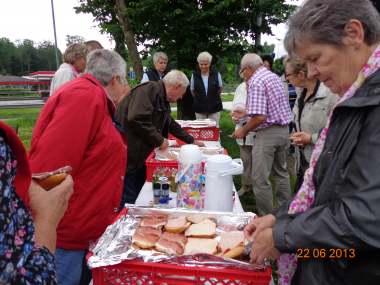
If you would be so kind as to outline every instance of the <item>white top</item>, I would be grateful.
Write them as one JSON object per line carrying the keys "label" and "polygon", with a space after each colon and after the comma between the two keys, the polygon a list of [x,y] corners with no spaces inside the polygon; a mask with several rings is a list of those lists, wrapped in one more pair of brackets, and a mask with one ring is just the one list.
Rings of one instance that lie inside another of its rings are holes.
{"label": "white top", "polygon": [[[207,96],[208,88],[208,81],[209,75],[201,75],[203,83],[205,88],[206,94]],[[193,91],[194,89],[194,81],[193,74],[192,74],[190,82],[190,90]],[[218,71],[218,84],[220,88],[223,86],[222,79],[220,74]]]}
{"label": "white top", "polygon": [[[150,182],[145,182],[135,202],[135,205],[140,206],[152,206],[153,204],[153,198],[152,183]],[[233,186],[233,190],[235,194],[234,196],[233,211],[235,213],[240,213],[244,212],[241,202],[238,195],[237,195],[234,184]],[[171,208],[175,208],[176,206],[176,201],[177,193],[170,192],[169,194],[171,199],[169,202],[169,207]]]}
{"label": "white top", "polygon": [[50,86],[50,92],[49,96],[52,96],[55,91],[62,85],[67,82],[70,81],[78,76],[78,73],[77,73],[72,65],[67,63],[62,63],[59,68],[55,73]]}
{"label": "white top", "polygon": [[[146,72],[145,73],[144,71],[143,76],[140,83],[142,83],[150,81],[148,76]],[[160,73],[159,75],[161,80],[163,78]]]}
{"label": "white top", "polygon": [[[236,88],[233,101],[232,104],[232,110],[242,109],[246,109],[247,92],[246,88],[246,84],[247,83],[243,82]],[[255,132],[249,132],[245,139],[245,145],[253,145],[254,140]],[[235,130],[241,128],[248,118],[246,117],[241,119],[239,123],[235,125]],[[236,141],[239,145],[243,145],[244,140],[242,139],[236,139]]]}

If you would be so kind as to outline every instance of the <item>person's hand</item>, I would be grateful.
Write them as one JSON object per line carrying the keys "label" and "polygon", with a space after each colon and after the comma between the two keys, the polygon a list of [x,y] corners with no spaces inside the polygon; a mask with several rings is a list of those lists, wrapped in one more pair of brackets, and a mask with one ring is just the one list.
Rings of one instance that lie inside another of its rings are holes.
{"label": "person's hand", "polygon": [[60,221],[64,214],[67,208],[69,200],[73,192],[73,182],[72,178],[69,174],[63,182],[48,191],[44,190],[43,188],[33,181],[32,182],[29,189],[30,206],[35,223],[49,224],[48,225],[56,227]]}
{"label": "person's hand", "polygon": [[259,233],[256,238],[254,243],[253,244],[252,249],[250,255],[251,259],[250,261],[255,264],[263,264],[266,259],[270,259],[273,260],[277,259],[280,255],[281,254],[274,246],[274,244],[272,228],[267,228]]}
{"label": "person's hand", "polygon": [[244,234],[247,240],[254,241],[259,233],[268,228],[272,228],[276,221],[275,215],[269,214],[262,217],[259,217],[252,220],[244,229]]}
{"label": "person's hand", "polygon": [[230,115],[232,120],[234,124],[236,124],[240,121],[239,120],[238,118],[234,116],[234,112],[232,111],[231,110]]}
{"label": "person's hand", "polygon": [[295,145],[303,147],[307,145],[311,144],[311,137],[312,137],[310,133],[302,132],[296,132],[291,134],[290,139]]}
{"label": "person's hand", "polygon": [[239,108],[232,111],[232,116],[237,119],[240,119],[246,116],[246,110],[244,109]]}
{"label": "person's hand", "polygon": [[237,139],[244,139],[242,138],[246,137],[247,133],[244,128],[243,126],[242,128],[240,128],[236,130],[235,131],[232,135],[232,138]]}
{"label": "person's hand", "polygon": [[234,109],[230,114],[232,120],[235,124],[240,123],[238,122],[242,119],[241,118],[245,117],[246,113],[245,109],[237,108],[239,109]]}
{"label": "person's hand", "polygon": [[195,140],[193,144],[194,144],[200,147],[205,147],[205,144],[203,142],[196,140]]}
{"label": "person's hand", "polygon": [[165,138],[163,142],[159,148],[161,150],[166,150],[169,146],[168,140]]}

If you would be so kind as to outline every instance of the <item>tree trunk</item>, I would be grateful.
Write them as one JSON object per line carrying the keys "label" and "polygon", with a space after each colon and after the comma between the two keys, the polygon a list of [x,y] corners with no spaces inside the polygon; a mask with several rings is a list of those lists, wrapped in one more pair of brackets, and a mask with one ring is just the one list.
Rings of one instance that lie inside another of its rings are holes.
{"label": "tree trunk", "polygon": [[116,12],[119,23],[121,24],[125,39],[128,50],[128,53],[133,65],[136,75],[137,80],[140,80],[142,78],[143,70],[142,63],[138,52],[134,34],[130,20],[127,16],[124,15],[125,5],[125,0],[116,0],[115,5]]}

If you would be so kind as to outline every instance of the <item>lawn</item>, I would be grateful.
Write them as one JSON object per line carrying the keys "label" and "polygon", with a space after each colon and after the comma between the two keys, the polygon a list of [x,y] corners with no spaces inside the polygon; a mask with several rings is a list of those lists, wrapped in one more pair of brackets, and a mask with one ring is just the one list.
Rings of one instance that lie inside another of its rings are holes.
{"label": "lawn", "polygon": [[26,108],[4,109],[0,109],[0,119],[8,124],[18,130],[18,133],[26,148],[29,149],[33,128],[41,108],[37,107],[38,108]]}
{"label": "lawn", "polygon": [[[34,125],[40,111],[40,108],[18,108],[16,109],[0,109],[0,119],[17,129],[20,137],[27,149],[29,149],[31,137]],[[239,148],[234,139],[233,139],[228,136],[234,132],[234,125],[232,122],[228,111],[222,111],[220,125],[221,126],[220,135],[222,146],[227,149],[229,155],[233,158],[239,158]],[[246,194],[240,198],[245,211],[256,212],[255,203],[253,192]],[[240,189],[241,183],[240,176],[234,176],[234,181],[236,189]],[[292,176],[291,181],[292,186],[294,186],[295,178]],[[176,112],[173,112],[173,117],[176,118]]]}

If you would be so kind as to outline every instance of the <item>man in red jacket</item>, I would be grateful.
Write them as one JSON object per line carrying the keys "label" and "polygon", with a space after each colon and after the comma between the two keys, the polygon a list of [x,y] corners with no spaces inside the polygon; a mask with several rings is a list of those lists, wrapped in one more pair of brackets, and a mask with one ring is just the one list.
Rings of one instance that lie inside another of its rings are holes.
{"label": "man in red jacket", "polygon": [[67,211],[60,223],[57,230],[57,250],[55,255],[56,259],[58,284],[78,284],[81,276],[83,258],[90,242],[95,241],[102,233],[114,218],[120,202],[126,165],[126,147],[122,137],[115,125],[113,119],[115,104],[129,89],[126,79],[126,64],[118,53],[103,49],[92,51],[88,56],[86,70],[84,75],[71,81],[56,92],[54,96],[49,98],[39,117],[35,127],[32,139],[30,153],[30,163],[32,172],[41,172],[50,171],[66,165],[71,165],[74,184],[74,192],[70,200]]}

